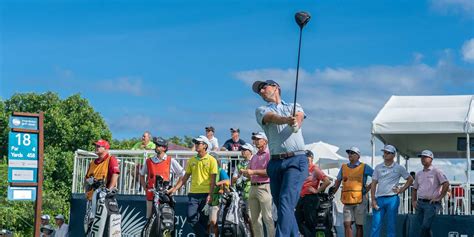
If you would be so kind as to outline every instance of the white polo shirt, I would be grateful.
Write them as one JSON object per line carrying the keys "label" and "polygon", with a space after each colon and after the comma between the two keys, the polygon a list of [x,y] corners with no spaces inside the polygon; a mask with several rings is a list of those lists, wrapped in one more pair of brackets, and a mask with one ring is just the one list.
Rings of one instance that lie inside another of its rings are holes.
{"label": "white polo shirt", "polygon": [[404,167],[395,162],[393,162],[390,166],[386,166],[384,162],[376,166],[373,174],[372,179],[378,181],[378,183],[375,195],[377,197],[397,195],[395,194],[392,189],[399,184],[401,177],[407,180],[410,175]]}

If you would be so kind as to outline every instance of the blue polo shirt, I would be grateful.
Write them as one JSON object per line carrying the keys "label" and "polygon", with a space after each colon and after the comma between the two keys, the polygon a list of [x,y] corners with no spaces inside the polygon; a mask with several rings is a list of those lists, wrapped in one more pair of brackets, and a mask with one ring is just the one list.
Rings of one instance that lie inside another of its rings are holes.
{"label": "blue polo shirt", "polygon": [[[297,133],[293,133],[291,126],[284,124],[279,125],[272,123],[263,123],[263,119],[266,114],[272,112],[280,116],[288,117],[292,115],[293,107],[293,103],[287,103],[282,100],[280,104],[278,104],[271,102],[264,106],[261,106],[256,109],[256,118],[257,122],[261,127],[264,131],[268,139],[268,143],[269,149],[271,154],[277,154],[287,152],[296,151],[300,151],[305,150],[305,144],[302,133],[302,129],[301,127]],[[298,104],[296,104],[296,112],[304,112],[302,107]],[[306,118],[306,114],[304,117]]]}
{"label": "blue polo shirt", "polygon": [[[374,171],[369,165],[365,164],[364,168],[363,179],[363,193],[364,195],[367,191],[365,186],[367,181],[367,177],[370,176],[372,177]],[[349,168],[353,169],[354,168],[358,167],[361,163],[360,161],[357,161],[357,163],[353,165],[350,162],[347,164]],[[337,176],[337,180],[341,181],[342,179],[342,166]]]}

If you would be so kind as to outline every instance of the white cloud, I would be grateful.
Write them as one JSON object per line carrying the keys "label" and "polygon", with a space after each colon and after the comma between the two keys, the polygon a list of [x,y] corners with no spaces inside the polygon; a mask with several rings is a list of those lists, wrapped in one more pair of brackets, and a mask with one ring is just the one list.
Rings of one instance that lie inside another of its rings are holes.
{"label": "white cloud", "polygon": [[461,14],[469,18],[474,18],[474,1],[472,0],[432,0],[431,3],[431,7],[435,10],[444,14],[448,13]]}
{"label": "white cloud", "polygon": [[474,63],[474,38],[468,40],[463,44],[462,48],[462,52],[463,58],[465,61],[472,62]]}
{"label": "white cloud", "polygon": [[110,92],[120,92],[130,94],[137,96],[141,96],[145,94],[145,89],[142,84],[142,79],[140,78],[128,77],[122,77],[118,78],[109,80],[103,80],[98,82],[99,88]]}

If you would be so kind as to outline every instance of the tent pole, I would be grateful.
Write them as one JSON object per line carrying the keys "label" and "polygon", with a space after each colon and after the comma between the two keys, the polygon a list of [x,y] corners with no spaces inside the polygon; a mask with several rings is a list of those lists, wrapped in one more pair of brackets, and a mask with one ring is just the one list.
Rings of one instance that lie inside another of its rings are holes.
{"label": "tent pole", "polygon": [[466,148],[467,168],[467,183],[465,193],[465,197],[468,203],[466,208],[467,212],[466,211],[465,215],[471,215],[471,181],[470,177],[471,173],[471,166],[470,147],[470,137],[469,133],[470,132],[466,133]]}
{"label": "tent pole", "polygon": [[372,135],[371,142],[372,150],[371,165],[372,168],[374,168],[374,164],[375,150],[375,137],[373,133]]}

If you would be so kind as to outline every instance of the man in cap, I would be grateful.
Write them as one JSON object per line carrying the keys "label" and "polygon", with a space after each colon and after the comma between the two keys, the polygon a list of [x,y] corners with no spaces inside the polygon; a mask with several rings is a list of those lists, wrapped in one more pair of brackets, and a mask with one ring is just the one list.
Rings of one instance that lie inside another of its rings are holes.
{"label": "man in cap", "polygon": [[268,165],[267,170],[271,183],[270,183],[273,200],[277,208],[278,217],[276,229],[276,236],[299,236],[297,223],[295,217],[294,212],[304,180],[308,173],[308,163],[305,153],[305,144],[301,128],[304,118],[306,117],[302,107],[296,103],[296,110],[293,112],[294,106],[292,103],[287,103],[281,99],[281,89],[278,83],[272,80],[254,82],[252,88],[254,92],[260,95],[267,104],[256,109],[256,115],[257,123],[261,126],[268,138],[268,144],[271,156],[271,160]]}
{"label": "man in cap", "polygon": [[258,132],[256,133],[252,133],[252,139],[258,150],[255,155],[251,158],[248,169],[242,169],[240,170],[244,176],[249,177],[251,181],[251,186],[249,192],[249,198],[248,200],[251,217],[251,221],[253,232],[255,236],[263,236],[263,231],[262,218],[267,232],[267,236],[275,236],[275,229],[272,214],[272,198],[270,190],[270,180],[267,174],[267,167],[270,160],[270,153],[267,145],[268,140],[264,132]]}
{"label": "man in cap", "polygon": [[[156,176],[161,176],[165,181],[169,181],[173,178],[177,178],[181,179],[184,175],[184,170],[180,164],[174,159],[166,154],[168,147],[168,141],[160,137],[156,137],[152,139],[155,147],[156,156],[146,159],[145,164],[140,171],[140,182],[142,187],[146,187],[146,218],[150,218],[152,211],[154,196],[153,189],[155,185],[156,181]],[[145,183],[145,175],[148,177]]]}
{"label": "man in cap", "polygon": [[95,160],[91,161],[85,176],[86,188],[86,199],[91,202],[93,194],[95,190],[91,185],[96,181],[102,180],[108,189],[116,188],[119,175],[120,171],[117,158],[109,154],[110,144],[105,140],[101,139],[94,143],[96,148],[95,153],[99,156]]}
{"label": "man in cap", "polygon": [[[325,191],[326,189],[331,183],[329,179],[318,166],[316,166],[313,162],[314,155],[312,151],[306,149],[306,155],[308,159],[308,175],[304,182],[301,192],[299,200],[296,207],[295,214],[297,220],[298,226],[300,233],[306,237],[311,236],[311,232],[308,228],[305,222],[305,212],[313,211],[315,210],[305,210],[305,203],[315,200],[313,199],[308,199],[309,195],[314,195]],[[312,225],[316,223],[308,223]]]}
{"label": "man in cap", "polygon": [[417,172],[413,186],[412,199],[412,204],[416,212],[417,218],[421,226],[421,231],[420,236],[424,237],[433,236],[431,230],[431,225],[436,215],[441,208],[441,200],[446,194],[449,188],[449,183],[444,173],[439,169],[432,166],[432,162],[434,158],[433,153],[429,150],[425,150],[418,156],[421,158],[421,162],[423,166],[423,170]]}
{"label": "man in cap", "polygon": [[188,196],[188,204],[187,219],[193,229],[196,236],[201,237],[207,236],[208,216],[204,215],[203,210],[211,200],[212,194],[215,187],[216,176],[218,173],[218,165],[216,159],[207,153],[207,150],[210,145],[209,140],[204,136],[200,136],[192,140],[196,147],[197,155],[189,159],[186,166],[184,177],[177,182],[175,186],[168,191],[169,193],[173,193],[187,183],[187,181],[191,176],[191,187]]}
{"label": "man in cap", "polygon": [[60,214],[55,217],[55,222],[57,226],[57,228],[55,231],[54,237],[68,237],[69,235],[69,230],[68,225],[64,223],[65,221],[64,215]]}
{"label": "man in cap", "polygon": [[44,215],[41,215],[41,226],[43,226],[48,225],[50,220],[50,216],[46,214],[42,214]]}
{"label": "man in cap", "polygon": [[54,230],[52,226],[48,224],[40,228],[41,233],[40,236],[43,237],[53,237],[54,235]]}
{"label": "man in cap", "polygon": [[366,186],[367,178],[368,176],[372,176],[373,170],[370,166],[359,161],[361,153],[358,147],[352,147],[346,150],[350,162],[346,164],[343,164],[337,176],[337,179],[335,183],[334,188],[331,194],[336,193],[342,182],[343,186],[341,196],[341,200],[344,205],[343,210],[344,219],[345,237],[352,237],[353,233],[352,226],[355,221],[356,227],[356,237],[363,237],[363,227],[367,211],[367,192],[370,191],[370,184]]}
{"label": "man in cap", "polygon": [[227,140],[224,144],[222,148],[222,150],[233,151],[240,151],[241,146],[245,144],[245,141],[241,139],[240,138],[240,129],[238,128],[230,128],[231,136],[231,138]]}
{"label": "man in cap", "polygon": [[211,145],[209,148],[209,151],[217,151],[219,150],[218,139],[214,136],[215,132],[215,130],[213,126],[209,126],[205,128],[206,136],[208,139]]}
{"label": "man in cap", "polygon": [[241,148],[241,155],[244,159],[238,163],[236,167],[236,170],[234,170],[232,179],[232,183],[235,184],[241,188],[243,192],[242,197],[245,203],[248,203],[248,199],[250,187],[251,185],[250,180],[251,179],[243,175],[242,170],[245,170],[249,168],[250,160],[251,160],[254,153],[255,153],[253,145],[246,143]]}
{"label": "man in cap", "polygon": [[[380,236],[381,227],[382,227],[383,218],[387,216],[387,237],[395,237],[396,235],[397,217],[400,200],[398,195],[410,187],[413,182],[413,177],[409,174],[405,168],[394,161],[396,153],[396,148],[391,145],[387,145],[380,151],[383,151],[383,156],[384,162],[376,166],[373,174],[371,192],[373,213],[371,237],[376,237]],[[398,188],[399,181],[401,177],[407,181],[402,188]]]}

